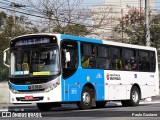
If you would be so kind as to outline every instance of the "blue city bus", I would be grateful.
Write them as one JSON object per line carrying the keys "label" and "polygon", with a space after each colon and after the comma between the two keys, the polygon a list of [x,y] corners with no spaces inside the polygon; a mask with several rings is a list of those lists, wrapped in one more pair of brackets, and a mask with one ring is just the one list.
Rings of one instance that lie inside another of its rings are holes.
{"label": "blue city bus", "polygon": [[[30,34],[17,37],[10,41],[10,47],[4,51],[4,64],[10,68],[10,72],[8,84],[9,84],[10,100],[11,103],[36,103],[38,108],[43,111],[47,111],[54,107],[61,106],[61,104],[70,103],[76,103],[79,109],[89,109],[93,107],[102,108],[100,107],[105,107],[107,101],[115,100],[121,101],[123,106],[134,106],[138,105],[140,100],[149,97],[159,95],[159,83],[157,55],[156,48],[121,43],[87,38],[62,34],[38,33],[40,34]],[[10,65],[6,64],[6,54],[9,50]]]}

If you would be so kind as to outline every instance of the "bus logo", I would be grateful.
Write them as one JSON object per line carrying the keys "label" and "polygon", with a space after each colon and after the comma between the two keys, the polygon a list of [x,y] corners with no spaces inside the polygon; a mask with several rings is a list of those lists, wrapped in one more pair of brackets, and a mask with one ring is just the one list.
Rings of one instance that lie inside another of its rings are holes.
{"label": "bus logo", "polygon": [[99,72],[96,77],[97,78],[102,78],[102,76]]}
{"label": "bus logo", "polygon": [[110,74],[108,72],[106,76],[107,80],[110,80]]}
{"label": "bus logo", "polygon": [[87,78],[87,81],[90,81],[90,76],[87,76],[86,80]]}

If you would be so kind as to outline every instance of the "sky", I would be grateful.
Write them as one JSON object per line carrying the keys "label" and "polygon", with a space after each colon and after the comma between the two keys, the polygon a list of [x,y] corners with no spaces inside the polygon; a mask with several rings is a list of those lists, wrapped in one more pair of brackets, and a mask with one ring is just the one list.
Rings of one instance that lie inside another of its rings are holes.
{"label": "sky", "polygon": [[[27,8],[27,6],[26,1],[29,1],[27,0],[0,0],[0,7],[3,7],[7,8],[8,9],[13,9],[9,6],[11,3],[12,2],[20,4],[26,5],[26,7],[22,8],[24,7],[16,9],[17,11],[21,11],[24,12],[23,9],[29,9],[31,8]],[[94,5],[102,5],[103,4],[105,0],[82,0],[83,2],[82,3],[82,7],[84,7]],[[27,17],[33,20],[35,19],[35,20],[39,19],[31,16],[29,16]],[[8,11],[4,11],[7,12],[9,14],[14,13],[9,10],[6,10]],[[20,15],[22,14],[16,13],[16,15]],[[31,1],[35,1],[37,0],[33,0]],[[0,9],[1,10],[3,9],[0,8]],[[34,14],[33,11],[32,14]]]}
{"label": "sky", "polygon": [[[106,0],[82,0],[83,2],[82,6],[85,7],[85,6],[98,5],[103,5],[105,1]],[[7,6],[5,4],[10,4],[12,2],[18,3],[21,4],[25,4],[26,5],[25,1],[28,1],[26,0],[0,0],[0,6],[0,7],[4,7]],[[155,3],[156,6],[155,7],[156,10],[157,8],[160,13],[160,0],[155,0],[156,5]],[[29,19],[34,20],[38,20],[38,18],[29,16],[27,16]],[[11,14],[11,11],[8,10],[7,13],[10,14]],[[113,1],[111,0],[107,0],[111,3]],[[11,7],[7,7],[5,8],[11,9]],[[21,15],[18,13],[16,13],[16,15]],[[27,9],[27,7],[25,8],[21,8],[23,9]],[[2,4],[1,2],[6,3],[4,4]],[[35,1],[37,0],[33,0],[31,1]],[[129,1],[127,0],[126,0],[124,1]],[[132,0],[130,1],[135,1],[133,0]],[[21,10],[19,9],[18,9],[16,10]],[[151,1],[153,0],[149,0]]]}

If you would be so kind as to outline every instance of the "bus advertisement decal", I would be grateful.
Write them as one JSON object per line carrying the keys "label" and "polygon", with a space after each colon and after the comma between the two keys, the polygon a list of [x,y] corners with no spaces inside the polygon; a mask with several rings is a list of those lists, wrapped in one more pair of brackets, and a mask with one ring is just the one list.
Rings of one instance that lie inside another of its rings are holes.
{"label": "bus advertisement decal", "polygon": [[107,80],[121,80],[121,78],[120,74],[110,74],[108,72],[106,76]]}

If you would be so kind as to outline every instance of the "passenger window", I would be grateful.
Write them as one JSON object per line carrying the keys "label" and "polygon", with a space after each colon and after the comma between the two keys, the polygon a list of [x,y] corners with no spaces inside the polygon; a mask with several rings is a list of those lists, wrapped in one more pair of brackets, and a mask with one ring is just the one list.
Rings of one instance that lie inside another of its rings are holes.
{"label": "passenger window", "polygon": [[119,48],[113,48],[115,47],[111,48],[111,57],[114,58],[120,58],[122,55],[122,50]]}
{"label": "passenger window", "polygon": [[124,69],[126,70],[130,70],[135,71],[133,70],[138,70],[138,63],[136,55],[136,50],[129,49],[125,48],[127,49],[124,49],[124,53],[123,53],[124,55],[123,59],[124,57]]}
{"label": "passenger window", "polygon": [[81,51],[82,57],[81,58],[82,62],[81,60],[82,66],[84,68],[96,68],[96,58],[95,60],[96,53],[95,55],[96,51],[96,45],[87,43],[82,43],[81,46]]}
{"label": "passenger window", "polygon": [[109,48],[106,46],[99,45],[98,47],[97,45],[97,59],[96,60],[97,64],[97,68],[104,69],[109,69],[110,67],[109,51]]}
{"label": "passenger window", "polygon": [[87,44],[83,44],[82,47],[82,54],[86,56],[94,56],[95,54],[95,45]]}
{"label": "passenger window", "polygon": [[111,63],[112,69],[117,70],[122,70],[123,69],[123,65],[122,54],[122,49],[120,48],[113,48],[115,47],[111,48],[111,58],[112,56]]}
{"label": "passenger window", "polygon": [[143,51],[139,51],[139,70],[142,71],[150,71],[150,67],[149,56],[149,52]]}
{"label": "passenger window", "polygon": [[122,59],[117,59],[119,58],[115,59],[112,59],[111,65],[112,63],[112,69],[117,70],[122,70],[123,68],[123,63]]}
{"label": "passenger window", "polygon": [[97,56],[100,57],[109,57],[109,48],[105,46],[98,46],[98,50],[97,54],[98,52]]}
{"label": "passenger window", "polygon": [[156,65],[155,52],[150,52],[150,70],[151,72],[155,72]]}

